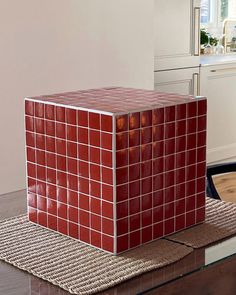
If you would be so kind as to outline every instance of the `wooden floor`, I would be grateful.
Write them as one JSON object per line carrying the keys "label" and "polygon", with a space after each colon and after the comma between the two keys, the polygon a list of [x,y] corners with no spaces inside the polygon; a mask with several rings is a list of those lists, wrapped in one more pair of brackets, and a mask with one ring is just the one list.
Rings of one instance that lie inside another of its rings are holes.
{"label": "wooden floor", "polygon": [[235,202],[236,204],[236,172],[232,172],[234,173],[230,173],[216,176],[213,178],[216,189],[222,200],[230,202]]}

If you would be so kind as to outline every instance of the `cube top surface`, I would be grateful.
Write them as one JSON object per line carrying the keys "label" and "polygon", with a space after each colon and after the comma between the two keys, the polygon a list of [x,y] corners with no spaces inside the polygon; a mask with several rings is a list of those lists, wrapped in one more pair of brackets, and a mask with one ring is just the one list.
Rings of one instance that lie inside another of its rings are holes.
{"label": "cube top surface", "polygon": [[109,88],[102,88],[61,93],[50,95],[45,95],[27,98],[27,99],[50,104],[61,105],[67,107],[97,112],[117,115],[125,113],[159,108],[191,102],[195,99],[193,96],[189,96],[170,93],[165,93],[149,90],[134,89],[130,88],[111,87]]}

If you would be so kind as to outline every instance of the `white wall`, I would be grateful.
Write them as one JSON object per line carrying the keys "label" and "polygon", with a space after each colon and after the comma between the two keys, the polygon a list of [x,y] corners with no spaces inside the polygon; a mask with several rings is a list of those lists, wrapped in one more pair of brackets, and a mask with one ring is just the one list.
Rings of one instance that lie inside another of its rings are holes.
{"label": "white wall", "polygon": [[117,85],[153,89],[153,0],[19,0],[0,0],[0,96],[1,101],[0,114],[0,194],[25,188],[23,116],[23,98],[26,96],[112,85]]}

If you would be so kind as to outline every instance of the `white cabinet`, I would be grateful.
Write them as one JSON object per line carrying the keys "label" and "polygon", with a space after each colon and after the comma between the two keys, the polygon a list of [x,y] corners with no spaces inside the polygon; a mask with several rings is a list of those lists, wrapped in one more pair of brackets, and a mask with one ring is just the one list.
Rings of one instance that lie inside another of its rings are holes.
{"label": "white cabinet", "polygon": [[187,95],[189,94],[192,95],[199,95],[199,67],[197,68],[191,68],[175,70],[165,71],[159,71],[154,73],[154,86],[155,90],[162,92],[170,92]]}
{"label": "white cabinet", "polygon": [[155,0],[154,13],[154,30],[155,70],[171,69],[176,68],[190,67],[199,65],[199,49],[200,41],[199,43],[200,23],[200,0]]}
{"label": "white cabinet", "polygon": [[208,118],[207,135],[208,133],[207,143],[208,153],[207,151],[208,162],[212,162],[221,161],[230,158],[236,157],[236,62],[231,64],[219,65],[201,67],[201,95],[206,96],[208,101]]}

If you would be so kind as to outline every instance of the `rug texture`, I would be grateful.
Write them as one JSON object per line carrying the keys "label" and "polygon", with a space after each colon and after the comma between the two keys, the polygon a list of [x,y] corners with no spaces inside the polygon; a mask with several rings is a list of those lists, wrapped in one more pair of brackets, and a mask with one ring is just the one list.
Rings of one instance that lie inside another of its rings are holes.
{"label": "rug texture", "polygon": [[196,226],[167,237],[169,240],[181,243],[190,246],[194,248],[200,248],[207,245],[223,239],[236,234],[236,203],[231,203],[207,198],[206,203],[206,219],[205,223]]}
{"label": "rug texture", "polygon": [[36,276],[52,283],[73,294],[93,294],[107,289],[113,286],[143,273],[165,266],[181,259],[193,251],[190,247],[162,239],[145,245],[120,255],[116,257],[112,255],[93,248],[77,241],[35,225],[27,221],[27,216],[25,215],[0,221],[0,259],[9,263]]}

